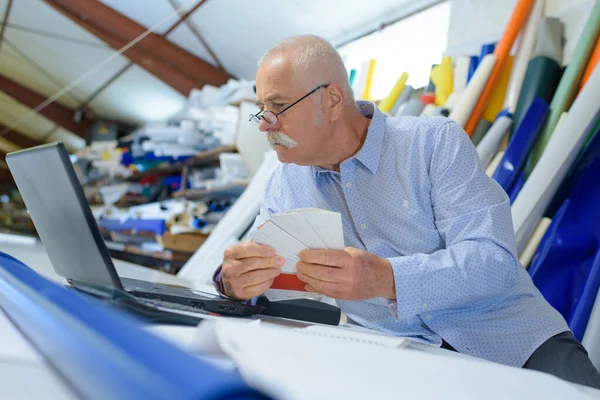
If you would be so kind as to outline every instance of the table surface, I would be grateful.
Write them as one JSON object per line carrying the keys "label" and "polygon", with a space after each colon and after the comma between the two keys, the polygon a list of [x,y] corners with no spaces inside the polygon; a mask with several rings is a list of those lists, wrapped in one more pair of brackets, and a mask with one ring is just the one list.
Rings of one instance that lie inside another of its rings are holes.
{"label": "table surface", "polygon": [[[57,377],[50,365],[43,359],[6,316],[0,310],[0,398],[23,399],[35,398],[56,399],[70,399],[76,397],[69,387]],[[67,283],[64,279],[56,274],[42,245],[38,243],[32,245],[3,242],[0,237],[0,250],[12,256],[26,264],[48,279],[58,282]],[[122,261],[113,260],[119,276],[169,284],[185,284],[185,281],[175,276]],[[163,325],[152,325],[145,328],[150,332],[170,342],[186,351],[190,352],[196,328],[190,327]],[[411,343],[410,348],[447,357],[471,358],[468,356],[426,345]],[[235,365],[228,359],[203,357],[207,361],[222,369],[235,369]],[[579,388],[600,400],[600,391],[584,387]],[[268,318],[269,321],[283,325],[288,324],[285,320]],[[32,381],[37,385],[26,384]],[[292,324],[297,327],[297,321]]]}

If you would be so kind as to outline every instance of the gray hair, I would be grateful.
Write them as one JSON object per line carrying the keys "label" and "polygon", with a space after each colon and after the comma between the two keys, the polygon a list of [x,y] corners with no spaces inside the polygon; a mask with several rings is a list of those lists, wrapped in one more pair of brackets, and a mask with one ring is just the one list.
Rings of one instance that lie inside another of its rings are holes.
{"label": "gray hair", "polygon": [[[291,54],[292,71],[295,77],[294,82],[299,85],[301,85],[304,90],[309,91],[322,84],[336,83],[342,87],[346,104],[354,104],[354,96],[351,88],[349,82],[348,74],[340,55],[334,47],[327,41],[320,37],[312,35],[300,35],[287,38],[266,52],[260,59],[258,63],[259,67],[267,60],[274,56],[286,53]],[[317,98],[321,99],[321,92],[317,91]]]}

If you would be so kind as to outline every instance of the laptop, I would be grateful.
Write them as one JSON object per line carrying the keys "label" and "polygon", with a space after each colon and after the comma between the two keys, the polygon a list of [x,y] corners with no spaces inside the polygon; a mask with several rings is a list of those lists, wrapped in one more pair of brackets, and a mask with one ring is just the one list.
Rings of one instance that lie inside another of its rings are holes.
{"label": "laptop", "polygon": [[118,277],[107,247],[90,208],[64,145],[58,142],[11,153],[6,156],[6,161],[37,231],[56,273],[67,280],[74,289],[108,301],[155,322],[186,324],[195,325],[209,313],[214,313],[241,316],[249,316],[262,312],[265,307],[226,299],[197,292],[188,288]]}

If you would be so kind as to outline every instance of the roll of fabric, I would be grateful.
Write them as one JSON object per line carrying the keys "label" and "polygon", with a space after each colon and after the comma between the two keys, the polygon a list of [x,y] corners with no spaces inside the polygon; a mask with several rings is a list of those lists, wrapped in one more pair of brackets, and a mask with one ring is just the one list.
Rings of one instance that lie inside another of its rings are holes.
{"label": "roll of fabric", "polygon": [[512,56],[508,56],[506,62],[502,68],[496,84],[491,93],[488,105],[483,115],[483,119],[493,122],[497,118],[498,114],[503,108],[505,98],[512,70],[514,57]]}
{"label": "roll of fabric", "polygon": [[484,88],[496,64],[497,60],[496,56],[493,54],[487,54],[478,67],[474,75],[461,95],[459,102],[455,105],[450,114],[450,118],[457,122],[459,125],[464,127],[468,120],[474,107],[478,100],[480,95]]}
{"label": "roll of fabric", "polygon": [[407,84],[399,97],[394,104],[394,105],[390,113],[391,115],[395,116],[399,116],[399,114],[398,114],[400,106],[404,104],[409,101],[414,92],[414,88]]}
{"label": "roll of fabric", "polygon": [[527,24],[522,35],[518,51],[514,59],[512,70],[509,81],[503,108],[514,114],[516,110],[518,100],[527,69],[532,56],[541,19],[545,4],[545,0],[536,0],[527,20]]}
{"label": "roll of fabric", "polygon": [[468,84],[474,75],[480,63],[479,57],[477,56],[470,56],[469,68],[468,73],[467,80],[467,84]]}
{"label": "roll of fabric", "polygon": [[443,56],[441,63],[435,67],[433,69],[431,73],[431,79],[435,85],[435,103],[438,107],[444,105],[453,90],[453,74],[452,59],[448,56]]}
{"label": "roll of fabric", "polygon": [[455,61],[453,83],[453,93],[460,92],[466,88],[469,75],[470,57],[465,55],[461,55],[456,57]]}
{"label": "roll of fabric", "polygon": [[529,176],[523,188],[512,206],[513,224],[516,236],[517,247],[520,252],[529,239],[533,230],[542,217],[552,198],[565,177],[600,115],[600,104],[597,97],[600,92],[600,68],[596,68],[582,91],[573,104],[563,122],[557,128],[555,133],[550,136],[547,147]]}
{"label": "roll of fabric", "polygon": [[481,118],[489,103],[490,98],[499,77],[500,73],[506,62],[507,58],[519,32],[525,24],[528,16],[534,4],[534,0],[518,0],[504,32],[494,52],[497,61],[469,117],[467,122],[464,126],[467,134],[472,135],[477,124]]}
{"label": "roll of fabric", "polygon": [[377,60],[373,59],[371,61],[370,59],[365,86],[362,95],[363,100],[371,100],[371,90],[375,72],[376,66],[376,61]]}
{"label": "roll of fabric", "polygon": [[507,193],[510,193],[513,184],[520,173],[524,163],[548,115],[549,109],[549,103],[543,99],[535,98],[520,124],[517,128],[506,149],[504,156],[494,174],[493,177]]}
{"label": "roll of fabric", "polygon": [[600,1],[596,1],[577,44],[571,59],[561,79],[555,94],[550,105],[550,114],[546,125],[529,158],[525,173],[530,174],[541,157],[543,152],[555,129],[559,118],[563,111],[567,111],[571,105],[576,94],[584,71],[600,31]]}
{"label": "roll of fabric", "polygon": [[493,123],[485,119],[481,119],[471,139],[475,147],[479,144],[491,127]]}
{"label": "roll of fabric", "polygon": [[512,120],[508,115],[503,115],[498,117],[487,133],[479,143],[477,146],[477,150],[481,163],[484,167],[488,166],[494,156],[498,151],[500,144],[509,131],[512,125]]}
{"label": "roll of fabric", "polygon": [[580,90],[581,90],[589,78],[591,74],[600,61],[600,36],[596,43],[595,47],[589,60],[583,75],[580,86]]}
{"label": "roll of fabric", "polygon": [[432,116],[434,112],[435,112],[437,108],[435,104],[427,104],[424,108],[420,115],[423,116]]}
{"label": "roll of fabric", "polygon": [[395,103],[398,99],[404,89],[407,80],[408,80],[409,76],[407,72],[403,72],[397,80],[395,84],[386,98],[382,100],[379,104],[379,108],[382,112],[386,113],[390,113]]}
{"label": "roll of fabric", "polygon": [[357,72],[356,69],[351,69],[349,75],[349,84],[352,89],[354,86],[355,81]]}
{"label": "roll of fabric", "polygon": [[557,61],[544,56],[539,56],[531,60],[527,71],[514,115],[514,122],[513,129],[520,124],[525,113],[529,108],[536,96],[550,103],[559,83],[561,75],[561,67]]}
{"label": "roll of fabric", "polygon": [[364,61],[359,72],[357,74],[356,80],[356,84],[354,90],[355,98],[358,100],[365,100],[363,96],[366,86],[368,74],[369,69],[370,61]]}
{"label": "roll of fabric", "polygon": [[564,30],[563,25],[559,18],[542,17],[541,19],[534,49],[532,53],[532,58],[539,56],[545,56],[549,58],[554,59],[561,65],[563,61],[563,47],[562,43]]}
{"label": "roll of fabric", "polygon": [[410,99],[402,111],[402,116],[418,116],[423,112],[425,105],[421,100],[417,98]]}
{"label": "roll of fabric", "polygon": [[550,225],[552,220],[548,218],[542,218],[534,231],[531,238],[526,245],[522,253],[519,257],[519,261],[523,267],[528,268],[544,236]]}
{"label": "roll of fabric", "polygon": [[494,157],[486,169],[486,174],[491,177],[494,173],[500,162],[504,154],[504,151],[499,151]]}
{"label": "roll of fabric", "polygon": [[437,107],[433,113],[432,112],[432,116],[440,116],[447,117],[449,114],[449,110],[443,107]]}

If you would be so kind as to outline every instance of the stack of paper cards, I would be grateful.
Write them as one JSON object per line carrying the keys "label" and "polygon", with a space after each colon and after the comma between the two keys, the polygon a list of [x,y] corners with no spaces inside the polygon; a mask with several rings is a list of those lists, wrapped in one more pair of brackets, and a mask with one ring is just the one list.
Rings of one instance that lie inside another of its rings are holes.
{"label": "stack of paper cards", "polygon": [[282,274],[276,279],[271,288],[303,291],[305,284],[296,277],[296,265],[299,261],[298,254],[304,249],[327,249],[344,250],[344,242],[341,215],[336,212],[312,208],[298,209],[272,215],[271,219],[259,227],[253,237],[251,242],[267,245],[275,249],[278,255],[285,258],[286,262],[282,269]]}

